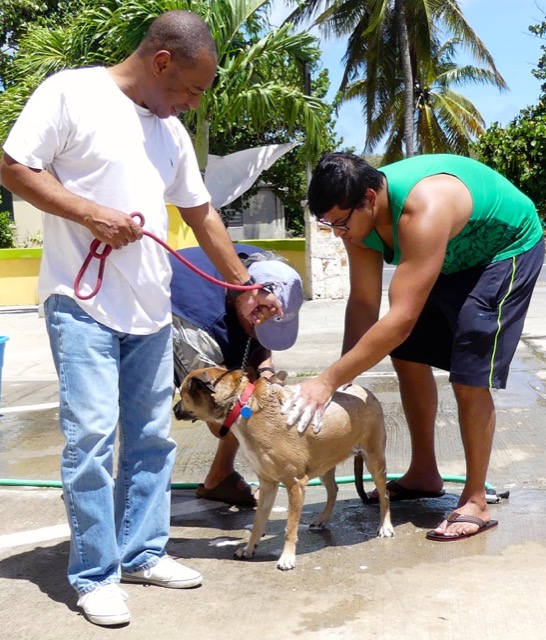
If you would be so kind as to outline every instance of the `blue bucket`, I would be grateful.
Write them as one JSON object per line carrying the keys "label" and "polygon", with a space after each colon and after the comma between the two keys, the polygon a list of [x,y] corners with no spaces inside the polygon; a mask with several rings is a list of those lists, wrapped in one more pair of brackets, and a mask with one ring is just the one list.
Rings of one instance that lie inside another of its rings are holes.
{"label": "blue bucket", "polygon": [[4,349],[5,343],[10,339],[6,336],[0,336],[0,402],[1,404],[1,399],[2,377],[2,372],[4,357]]}

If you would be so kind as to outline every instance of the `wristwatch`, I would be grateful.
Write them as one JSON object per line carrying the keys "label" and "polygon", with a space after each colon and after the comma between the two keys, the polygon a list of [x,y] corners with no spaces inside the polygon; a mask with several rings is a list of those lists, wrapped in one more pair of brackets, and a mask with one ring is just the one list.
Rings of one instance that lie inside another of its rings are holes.
{"label": "wristwatch", "polygon": [[[226,296],[228,300],[233,301],[237,299],[240,295],[247,292],[249,290],[243,290],[228,288]],[[254,277],[250,275],[250,279],[241,286],[251,286],[257,283]]]}

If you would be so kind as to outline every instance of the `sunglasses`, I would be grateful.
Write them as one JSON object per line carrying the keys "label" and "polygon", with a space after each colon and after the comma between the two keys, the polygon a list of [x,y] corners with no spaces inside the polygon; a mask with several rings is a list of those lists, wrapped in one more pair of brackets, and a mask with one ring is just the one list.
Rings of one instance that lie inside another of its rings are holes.
{"label": "sunglasses", "polygon": [[333,229],[337,229],[345,231],[349,231],[348,223],[356,208],[357,207],[352,207],[349,213],[346,217],[339,221],[333,222],[329,222],[321,218],[318,221],[319,224]]}

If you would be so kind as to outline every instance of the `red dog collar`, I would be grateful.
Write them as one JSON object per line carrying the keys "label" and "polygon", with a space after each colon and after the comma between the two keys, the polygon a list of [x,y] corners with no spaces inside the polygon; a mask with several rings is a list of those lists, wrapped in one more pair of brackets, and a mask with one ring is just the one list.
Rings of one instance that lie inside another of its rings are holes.
{"label": "red dog collar", "polygon": [[229,430],[241,413],[243,418],[248,418],[252,415],[252,411],[248,405],[248,402],[254,390],[256,385],[248,383],[243,393],[238,398],[236,403],[226,418],[219,432],[220,437],[224,437],[228,434]]}

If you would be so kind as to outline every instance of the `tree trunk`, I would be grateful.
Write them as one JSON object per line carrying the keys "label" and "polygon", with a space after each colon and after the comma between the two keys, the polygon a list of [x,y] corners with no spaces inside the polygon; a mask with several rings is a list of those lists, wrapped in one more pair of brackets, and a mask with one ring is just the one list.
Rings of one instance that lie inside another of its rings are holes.
{"label": "tree trunk", "polygon": [[194,141],[194,145],[199,167],[203,177],[208,163],[209,143],[209,122],[207,118],[203,120],[199,120],[197,124],[195,137]]}
{"label": "tree trunk", "polygon": [[395,0],[395,17],[399,40],[399,46],[404,85],[404,143],[407,157],[414,156],[414,82],[412,73],[409,42],[407,26],[403,0]]}

